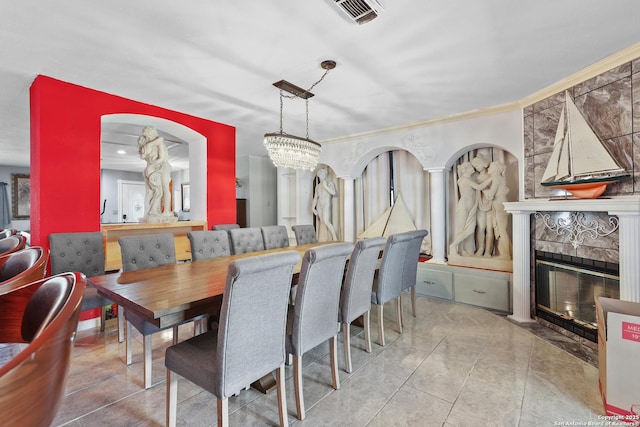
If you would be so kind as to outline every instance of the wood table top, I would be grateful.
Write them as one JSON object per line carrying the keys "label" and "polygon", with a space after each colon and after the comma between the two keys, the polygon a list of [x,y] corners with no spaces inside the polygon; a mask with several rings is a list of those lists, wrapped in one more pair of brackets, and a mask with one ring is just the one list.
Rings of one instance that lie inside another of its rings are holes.
{"label": "wood table top", "polygon": [[[205,313],[224,292],[228,266],[233,260],[254,256],[287,251],[297,251],[302,258],[307,249],[334,242],[321,242],[310,244],[274,249],[196,261],[173,264],[133,271],[108,274],[87,278],[88,282],[97,288],[99,294],[128,310],[132,311],[147,321],[161,327]],[[301,262],[294,267],[294,275],[300,272]]]}

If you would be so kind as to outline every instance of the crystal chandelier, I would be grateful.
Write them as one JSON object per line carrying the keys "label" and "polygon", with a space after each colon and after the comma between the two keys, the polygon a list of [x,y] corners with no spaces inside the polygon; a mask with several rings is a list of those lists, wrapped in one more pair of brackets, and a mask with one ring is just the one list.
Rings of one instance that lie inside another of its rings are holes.
{"label": "crystal chandelier", "polygon": [[[321,78],[308,89],[305,90],[286,81],[282,80],[273,84],[280,89],[280,128],[278,132],[264,134],[264,145],[266,148],[269,156],[275,166],[313,171],[318,163],[321,152],[321,145],[309,138],[309,116],[308,101],[314,94],[310,92],[327,74],[331,69],[335,68],[336,63],[333,61],[323,61],[320,66],[326,71]],[[283,132],[283,101],[284,97],[291,98],[297,97],[305,99],[306,115],[306,137],[300,137]],[[291,93],[291,96],[284,95],[284,91]]]}

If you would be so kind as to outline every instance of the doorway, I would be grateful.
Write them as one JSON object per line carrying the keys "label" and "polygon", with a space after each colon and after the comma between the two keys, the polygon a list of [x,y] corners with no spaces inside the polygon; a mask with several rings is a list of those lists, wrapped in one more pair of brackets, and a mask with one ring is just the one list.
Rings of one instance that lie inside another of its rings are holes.
{"label": "doorway", "polygon": [[144,215],[145,206],[146,184],[142,181],[132,181],[122,180],[118,179],[118,219],[124,223],[133,222],[137,223]]}

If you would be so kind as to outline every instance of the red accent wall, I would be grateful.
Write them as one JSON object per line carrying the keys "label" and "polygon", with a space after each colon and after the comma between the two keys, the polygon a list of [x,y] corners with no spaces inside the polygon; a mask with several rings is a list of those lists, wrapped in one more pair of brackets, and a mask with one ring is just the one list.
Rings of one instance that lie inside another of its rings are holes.
{"label": "red accent wall", "polygon": [[100,231],[100,150],[101,116],[109,114],[142,114],[166,119],[182,124],[205,136],[207,141],[207,224],[235,223],[235,128],[230,126],[68,83],[45,76],[38,75],[30,87],[31,105],[31,217],[30,221],[31,243],[48,248],[48,235],[55,232]]}

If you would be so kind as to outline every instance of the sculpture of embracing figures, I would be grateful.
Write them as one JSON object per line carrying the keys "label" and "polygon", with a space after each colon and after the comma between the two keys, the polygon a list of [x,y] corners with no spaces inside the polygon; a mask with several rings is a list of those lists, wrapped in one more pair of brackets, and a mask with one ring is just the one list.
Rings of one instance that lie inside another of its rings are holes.
{"label": "sculpture of embracing figures", "polygon": [[466,257],[480,257],[504,259],[511,259],[511,241],[508,228],[508,216],[503,204],[509,191],[506,183],[504,163],[495,161],[490,163],[479,153],[471,161],[460,164],[457,169],[458,177],[457,183],[459,192],[459,198],[456,205],[454,225],[455,235],[449,249],[450,255]]}
{"label": "sculpture of embracing figures", "polygon": [[160,137],[154,126],[144,126],[142,134],[138,139],[138,151],[142,159],[146,161],[147,165],[144,171],[144,175],[146,184],[145,207],[145,215],[139,221],[149,223],[172,222],[177,220],[177,216],[171,209],[171,193],[170,189],[171,175],[171,166],[168,160],[168,150],[162,137]]}

